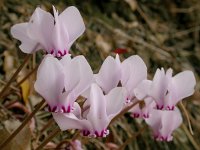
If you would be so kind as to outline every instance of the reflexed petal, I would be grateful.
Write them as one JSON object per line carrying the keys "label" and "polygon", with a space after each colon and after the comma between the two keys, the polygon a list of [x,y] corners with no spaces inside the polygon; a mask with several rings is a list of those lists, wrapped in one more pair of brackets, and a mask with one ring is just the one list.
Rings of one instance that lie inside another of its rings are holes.
{"label": "reflexed petal", "polygon": [[80,14],[80,13],[76,7],[72,6],[70,7],[69,7],[62,12],[59,16],[59,20],[62,21],[62,24],[64,28],[63,28],[65,33],[66,32],[67,32],[69,37],[69,42],[68,49],[76,39],[81,35],[82,35],[85,30],[85,26],[82,18]]}
{"label": "reflexed petal", "polygon": [[36,91],[46,100],[49,105],[56,105],[64,88],[64,77],[63,68],[59,61],[57,59],[50,55],[46,55],[46,56],[41,63],[38,69],[37,75],[37,79],[34,86]]}
{"label": "reflexed petal", "polygon": [[138,100],[142,100],[148,95],[152,82],[153,81],[148,80],[144,80],[134,89],[134,93],[136,97]]}
{"label": "reflexed petal", "polygon": [[131,66],[131,64],[127,59],[123,61],[121,67],[122,74],[121,77],[121,81],[122,85],[126,85],[127,84],[131,74],[131,68],[130,70]]}
{"label": "reflexed petal", "polygon": [[169,82],[169,80],[172,78],[167,76],[166,77],[165,72],[163,68],[161,70],[159,69],[158,68],[155,74],[153,79],[151,88],[150,89],[149,95],[153,97],[157,104],[161,105],[165,105],[164,104],[165,95],[166,95]]}
{"label": "reflexed petal", "polygon": [[38,7],[37,7],[32,16],[28,24],[28,28],[27,31],[30,37],[42,45],[48,52],[49,49],[49,54],[52,49],[52,41],[51,36],[52,38],[52,32],[54,25],[54,20],[53,16],[49,13],[45,11]]}
{"label": "reflexed petal", "polygon": [[153,99],[149,97],[147,98],[145,98],[144,103],[145,101],[145,105],[142,109],[142,114],[143,118],[149,118],[149,115],[152,110],[156,107],[156,104],[154,100],[153,102]]}
{"label": "reflexed petal", "polygon": [[120,80],[121,74],[120,66],[119,57],[116,56],[116,59],[112,58],[114,57],[108,56],[104,61],[100,69],[98,74],[96,74],[95,78],[97,83],[103,90],[106,94],[112,89],[117,86]]}
{"label": "reflexed petal", "polygon": [[68,70],[68,74],[66,70],[66,72],[67,76],[65,77],[69,79],[66,79],[65,88],[66,90],[69,94],[67,98],[67,101],[70,101],[70,103],[74,102],[78,96],[79,96],[86,90],[87,90],[93,81],[93,73],[90,66],[84,56],[77,56],[71,61],[71,65],[69,69]]}
{"label": "reflexed petal", "polygon": [[169,88],[169,94],[166,101],[166,105],[175,105],[176,103],[184,98],[189,96],[193,94],[194,93],[194,89],[196,82],[194,75],[192,71],[186,71],[182,72],[173,77],[170,83]]}
{"label": "reflexed petal", "polygon": [[86,120],[81,120],[76,117],[73,113],[52,113],[54,120],[55,120],[62,131],[70,129],[82,129],[80,130],[89,129],[87,130],[91,129],[90,123]]}
{"label": "reflexed petal", "polygon": [[162,123],[162,128],[160,129],[160,133],[163,137],[167,139],[167,141],[173,140],[172,139],[171,135],[174,130],[180,126],[183,120],[182,121],[182,117],[180,111],[179,112],[178,108],[174,108],[176,109],[173,111],[162,111],[161,116],[162,119],[160,120],[162,120],[161,125]]}
{"label": "reflexed petal", "polygon": [[77,64],[78,68],[75,69],[78,69],[79,67],[79,81],[75,88],[74,87],[73,92],[77,94],[78,95],[82,94],[85,90],[87,90],[92,83],[93,81],[93,73],[91,68],[84,56],[78,56],[73,59],[73,62],[74,60]]}
{"label": "reflexed petal", "polygon": [[66,54],[66,57],[65,55],[61,61],[63,65],[65,74],[65,89],[68,93],[74,89],[78,84],[80,81],[80,67],[77,61],[74,60],[76,59],[70,59],[70,56],[69,58]]}
{"label": "reflexed petal", "polygon": [[110,120],[121,111],[124,105],[124,101],[125,103],[127,93],[125,88],[121,87],[117,87],[113,89],[108,93],[109,94],[105,96],[106,102],[106,108],[107,116],[109,117],[109,121]]}
{"label": "reflexed petal", "polygon": [[81,109],[78,103],[76,102],[74,102],[73,109],[73,113],[77,118],[81,118]]}
{"label": "reflexed petal", "polygon": [[[147,78],[147,68],[143,60],[137,55],[133,55],[125,60],[122,64],[122,76],[121,83],[122,81],[122,86],[126,87],[131,97],[134,96],[134,92],[133,91],[139,83],[143,80]],[[127,70],[131,70],[127,72],[126,72]],[[128,75],[128,79],[127,77]]]}
{"label": "reflexed petal", "polygon": [[19,23],[21,24],[17,24],[11,27],[11,33],[13,37],[21,41],[21,45],[19,46],[21,50],[25,53],[31,53],[36,51],[36,50],[40,49],[39,45],[36,49],[37,41],[34,40],[30,38],[27,32],[28,24],[29,23]]}
{"label": "reflexed petal", "polygon": [[161,116],[162,110],[160,110],[152,109],[150,113],[150,114],[149,118],[146,118],[145,121],[150,127],[151,125],[152,130],[153,128],[154,135],[157,135],[159,132],[160,127],[161,129]]}
{"label": "reflexed petal", "polygon": [[[69,39],[68,30],[67,32],[66,28],[62,22],[64,21],[58,16],[58,12],[53,5],[53,9],[55,21],[55,27],[54,25],[52,36],[53,34],[52,39],[52,41],[54,45],[54,47],[57,52],[60,51],[62,52],[60,53],[64,53],[64,50],[69,50],[68,47]],[[62,18],[65,19],[67,18]]]}
{"label": "reflexed petal", "polygon": [[90,98],[89,96],[88,100],[90,104],[90,108],[89,112],[87,116],[88,121],[90,121],[93,126],[93,128],[100,132],[106,128],[108,124],[108,118],[106,112],[106,100],[101,89],[100,88],[97,84],[93,84],[91,85]]}

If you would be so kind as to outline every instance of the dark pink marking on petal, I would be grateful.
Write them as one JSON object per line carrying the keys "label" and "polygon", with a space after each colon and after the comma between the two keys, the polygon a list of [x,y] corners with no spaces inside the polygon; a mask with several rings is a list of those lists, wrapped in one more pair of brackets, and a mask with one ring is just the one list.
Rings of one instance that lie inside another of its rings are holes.
{"label": "dark pink marking on petal", "polygon": [[145,118],[149,118],[149,114],[143,114],[144,119]]}
{"label": "dark pink marking on petal", "polygon": [[65,106],[62,106],[61,108],[65,114],[66,113],[67,113]]}
{"label": "dark pink marking on petal", "polygon": [[83,136],[88,136],[90,133],[91,132],[87,130],[83,130],[82,132]]}
{"label": "dark pink marking on petal", "polygon": [[54,50],[51,50],[50,54],[53,54],[54,52]]}
{"label": "dark pink marking on petal", "polygon": [[140,114],[138,113],[133,113],[133,117],[135,118],[139,118]]}
{"label": "dark pink marking on petal", "polygon": [[52,110],[52,112],[55,112],[57,108],[57,106],[54,106]]}
{"label": "dark pink marking on petal", "polygon": [[58,54],[61,56],[59,57],[63,56],[61,51],[59,49]]}
{"label": "dark pink marking on petal", "polygon": [[67,50],[64,50],[64,55],[63,56],[67,54]]}
{"label": "dark pink marking on petal", "polygon": [[165,137],[161,136],[160,139],[162,141],[167,141],[167,137]]}
{"label": "dark pink marking on petal", "polygon": [[162,104],[161,106],[157,104],[156,107],[158,110],[162,110],[164,107]]}
{"label": "dark pink marking on petal", "polygon": [[156,139],[160,136],[157,135],[152,136],[154,137],[154,140],[158,140]]}
{"label": "dark pink marking on petal", "polygon": [[71,111],[71,109],[70,104],[67,108],[67,113],[70,113]]}
{"label": "dark pink marking on petal", "polygon": [[100,137],[99,133],[97,131],[93,132],[95,133],[96,137]]}
{"label": "dark pink marking on petal", "polygon": [[167,110],[171,110],[170,111],[174,110],[174,106],[169,107],[171,106],[167,106]]}

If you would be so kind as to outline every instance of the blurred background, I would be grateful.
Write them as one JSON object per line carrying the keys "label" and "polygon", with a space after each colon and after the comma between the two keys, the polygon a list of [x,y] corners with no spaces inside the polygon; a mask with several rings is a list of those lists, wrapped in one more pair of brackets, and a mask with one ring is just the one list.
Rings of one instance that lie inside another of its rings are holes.
{"label": "blurred background", "polygon": [[[151,136],[151,130],[148,128],[133,138],[145,124],[142,120],[134,119],[127,114],[114,122],[110,127],[111,134],[106,139],[91,139],[80,137],[78,138],[83,144],[85,149],[112,149],[109,147],[120,147],[124,142],[128,140],[125,149],[135,150],[144,149],[167,149],[187,150],[190,149],[200,149],[200,84],[199,76],[200,74],[200,0],[114,0],[98,0],[100,1],[89,0],[85,1],[71,0],[0,0],[0,87],[1,89],[24,59],[25,55],[20,51],[18,47],[20,43],[11,37],[10,28],[14,24],[28,21],[37,6],[40,6],[44,10],[52,12],[52,4],[61,12],[67,7],[73,5],[79,9],[86,25],[86,32],[73,44],[71,52],[73,56],[82,54],[86,57],[95,73],[97,73],[104,59],[109,55],[115,56],[119,52],[121,61],[130,56],[136,54],[142,57],[148,67],[149,78],[151,80],[157,68],[172,68],[175,74],[184,70],[192,70],[196,77],[197,83],[194,95],[184,100],[183,103],[187,110],[189,115],[194,133],[193,137],[188,128],[188,123],[184,114],[182,112],[184,123],[174,134],[174,140],[171,142],[155,142]],[[18,126],[23,119],[25,115],[31,112],[35,104],[42,99],[37,95],[33,89],[33,85],[35,78],[35,73],[32,73],[27,80],[18,87],[15,86],[19,81],[34,69],[41,60],[43,53],[39,52],[34,54],[28,64],[18,76],[16,81],[12,85],[11,89],[5,95],[0,105],[0,142],[4,139]],[[16,150],[33,149],[40,144],[57,125],[51,119],[51,114],[44,111],[40,111],[15,139],[8,145],[6,149]],[[71,130],[58,135],[43,149],[53,149],[62,141],[71,138],[75,131]],[[47,123],[52,124],[48,128],[44,128]]]}

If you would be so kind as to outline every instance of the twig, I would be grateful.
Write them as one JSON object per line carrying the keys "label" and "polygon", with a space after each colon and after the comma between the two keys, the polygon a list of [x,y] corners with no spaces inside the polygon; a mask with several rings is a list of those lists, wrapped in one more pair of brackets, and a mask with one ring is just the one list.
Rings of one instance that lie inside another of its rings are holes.
{"label": "twig", "polygon": [[126,146],[128,144],[138,136],[144,132],[144,131],[147,127],[147,125],[146,125],[142,128],[131,137],[124,142],[124,144],[120,146],[119,150],[124,150],[124,149]]}
{"label": "twig", "polygon": [[135,38],[125,33],[123,30],[119,29],[113,28],[114,27],[106,23],[102,20],[98,18],[92,18],[94,21],[98,22],[103,25],[108,29],[115,34],[127,39],[131,41],[132,42],[143,45],[143,46],[148,48],[153,51],[157,52],[166,57],[170,57],[171,55],[164,50],[143,40],[143,39],[139,37],[135,37]]}
{"label": "twig", "polygon": [[41,134],[51,125],[52,125],[53,122],[54,124],[54,119],[52,117],[43,127],[40,131],[40,135]]}
{"label": "twig", "polygon": [[20,126],[6,139],[3,143],[2,142],[0,146],[2,150],[2,148],[3,148],[16,136],[24,127],[32,118],[36,113],[36,112],[40,111],[39,110],[45,102],[44,98],[36,107],[34,111],[28,116],[27,116]]}
{"label": "twig", "polygon": [[58,134],[62,131],[58,128],[56,128],[47,138],[47,139],[42,142],[35,150],[40,150],[50,141]]}
{"label": "twig", "polygon": [[[20,90],[16,87],[12,85],[11,84],[10,88],[18,92],[20,92]],[[1,83],[5,85],[8,83],[4,82],[6,81],[0,80],[0,84]]]}
{"label": "twig", "polygon": [[37,65],[34,69],[29,72],[22,80],[18,82],[16,86],[18,87],[30,76],[38,69],[39,65]]}
{"label": "twig", "polygon": [[191,135],[187,128],[183,123],[181,127],[183,130],[184,130],[187,136],[192,144],[196,150],[200,150],[199,146],[194,139],[192,135],[191,137]]}
{"label": "twig", "polygon": [[[25,58],[24,62],[22,63],[16,71],[11,78],[7,83],[0,93],[0,98],[4,97],[3,96],[3,95],[6,91],[10,85],[16,78],[19,73],[28,61],[31,57],[31,56],[29,53]],[[1,102],[2,99],[0,99]]]}
{"label": "twig", "polygon": [[183,101],[180,101],[180,105],[186,117],[188,124],[190,133],[193,135],[194,135],[191,124],[189,116],[187,111],[185,107],[182,102]]}

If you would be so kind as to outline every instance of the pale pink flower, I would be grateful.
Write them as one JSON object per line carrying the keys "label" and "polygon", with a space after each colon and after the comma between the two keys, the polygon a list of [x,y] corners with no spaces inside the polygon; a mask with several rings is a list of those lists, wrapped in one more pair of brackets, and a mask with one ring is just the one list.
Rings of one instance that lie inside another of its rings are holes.
{"label": "pale pink flower", "polygon": [[121,86],[126,88],[127,90],[127,98],[125,98],[129,101],[135,97],[133,90],[134,92],[134,90],[141,81],[147,78],[147,68],[145,64],[141,58],[137,55],[130,56],[130,57],[126,59],[121,63],[118,55],[117,54],[115,60],[113,57],[109,56],[106,58],[101,67],[99,73],[95,75],[96,82],[102,89],[105,93],[108,93],[112,88],[117,87],[120,82],[121,84]]}
{"label": "pale pink flower", "polygon": [[63,56],[69,52],[71,46],[76,39],[84,32],[85,28],[85,26],[82,18],[77,8],[73,6],[71,6],[66,9],[59,15],[55,8],[56,7],[53,7],[54,17],[48,12],[45,11],[38,7],[36,9],[31,17],[29,22],[22,23],[14,25],[11,29],[11,33],[13,37],[21,41],[20,49],[25,53],[32,53],[40,49],[42,49],[49,53],[53,54],[55,56],[59,57]]}
{"label": "pale pink flower", "polygon": [[84,56],[77,56],[72,59],[70,55],[65,56],[60,60],[57,59],[52,56],[53,55],[47,54],[40,65],[38,69],[37,75],[37,79],[34,86],[36,91],[46,100],[49,106],[49,111],[56,112],[69,112],[73,109],[72,107],[74,102],[80,94],[81,94],[90,86],[93,81],[93,73],[87,61]]}
{"label": "pale pink flower", "polygon": [[151,99],[147,98],[143,101],[142,105],[138,104],[137,104],[128,111],[131,112],[131,117],[136,118],[149,118],[149,113],[150,113],[153,108],[154,110],[155,104],[155,102]]}
{"label": "pale pink flower", "polygon": [[113,57],[109,56],[105,59],[100,69],[98,74],[95,75],[95,79],[97,84],[100,86],[105,93],[105,94],[109,93],[109,91],[117,86],[120,80],[121,76],[121,63],[119,58],[119,54],[118,56],[117,54],[115,60]]}
{"label": "pale pink flower", "polygon": [[174,111],[160,110],[152,109],[152,112],[151,110],[149,118],[145,119],[146,123],[152,128],[154,137],[156,140],[163,141],[171,141],[173,139],[172,132],[180,126],[182,122],[182,117],[180,111],[175,107]]}
{"label": "pale pink flower", "polygon": [[163,68],[161,69],[162,70],[158,69],[157,70],[152,81],[148,80],[145,80],[138,85],[138,86],[134,91],[135,94],[138,99],[144,99],[148,97],[152,98],[156,103],[157,110],[158,109],[160,109],[173,110],[175,106],[180,100],[193,94],[194,93],[194,89],[196,82],[194,75],[192,71],[184,71],[172,77],[172,69],[168,69],[166,73],[165,72]]}
{"label": "pale pink flower", "polygon": [[111,120],[122,110],[124,102],[124,98],[126,97],[126,91],[125,89],[121,87],[117,87],[113,89],[106,95],[104,95],[101,89],[98,85],[94,83],[94,84],[91,85],[89,97],[88,97],[86,102],[89,107],[87,110],[81,110],[80,106],[75,101],[74,106],[74,110],[70,113],[66,114],[62,113],[53,113],[53,116],[55,120],[59,126],[62,131],[64,130],[73,129],[78,129],[82,130],[82,132],[83,136],[102,137],[104,137],[109,134],[109,130],[107,130],[107,128]]}

